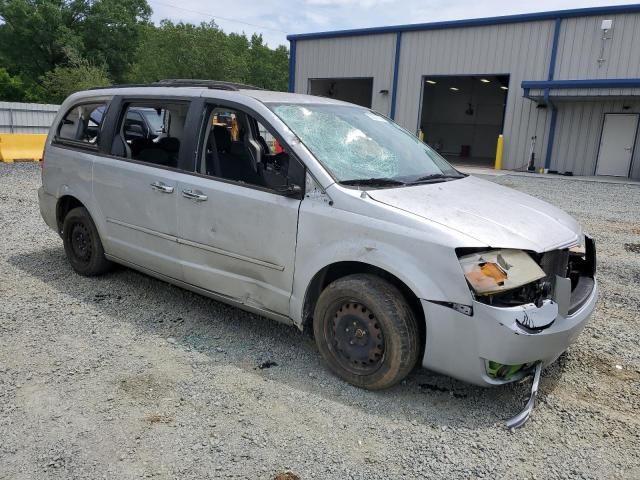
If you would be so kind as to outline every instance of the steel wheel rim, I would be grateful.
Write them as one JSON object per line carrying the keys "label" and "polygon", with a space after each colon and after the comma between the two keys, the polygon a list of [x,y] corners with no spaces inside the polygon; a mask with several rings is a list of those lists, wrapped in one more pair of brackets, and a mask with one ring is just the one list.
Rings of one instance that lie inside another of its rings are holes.
{"label": "steel wheel rim", "polygon": [[92,252],[91,239],[91,235],[89,230],[83,223],[75,223],[72,227],[70,234],[71,246],[74,256],[79,260],[86,263],[90,260]]}
{"label": "steel wheel rim", "polygon": [[346,370],[356,375],[369,375],[375,373],[381,366],[384,360],[385,340],[381,326],[374,313],[365,305],[357,301],[353,300],[339,303],[333,310],[332,316],[328,326],[328,340],[329,348],[337,362]]}

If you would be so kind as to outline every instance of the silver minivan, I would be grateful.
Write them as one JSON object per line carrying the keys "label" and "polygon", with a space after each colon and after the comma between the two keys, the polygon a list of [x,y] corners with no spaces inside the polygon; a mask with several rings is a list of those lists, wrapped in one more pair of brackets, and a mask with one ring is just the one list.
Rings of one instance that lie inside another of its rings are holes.
{"label": "silver minivan", "polygon": [[73,94],[61,106],[46,143],[39,201],[43,220],[61,235],[70,264],[80,275],[104,274],[114,262],[264,316],[312,331],[322,358],[337,375],[356,386],[379,390],[399,382],[417,365],[478,385],[491,386],[514,381],[553,362],[578,336],[594,310],[597,296],[594,243],[573,218],[556,208],[524,194],[459,172],[428,146],[384,116],[368,109],[326,98],[261,90],[236,84],[202,81],[163,81],[148,86],[112,87]]}

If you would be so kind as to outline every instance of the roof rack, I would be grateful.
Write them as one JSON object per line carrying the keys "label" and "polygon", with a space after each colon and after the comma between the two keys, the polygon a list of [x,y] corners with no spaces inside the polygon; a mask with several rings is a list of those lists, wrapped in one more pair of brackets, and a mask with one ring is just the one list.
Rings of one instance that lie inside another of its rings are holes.
{"label": "roof rack", "polygon": [[164,79],[152,84],[158,86],[195,87],[200,87],[212,89],[229,90],[236,91],[244,89],[263,90],[262,88],[250,85],[240,83],[211,80],[189,79]]}
{"label": "roof rack", "polygon": [[105,87],[94,87],[89,90],[97,90],[101,89],[141,87],[195,87],[222,90],[237,91],[245,89],[258,90],[263,90],[262,88],[254,86],[239,83],[211,80],[189,79],[163,79],[155,82],[144,84],[122,84]]}

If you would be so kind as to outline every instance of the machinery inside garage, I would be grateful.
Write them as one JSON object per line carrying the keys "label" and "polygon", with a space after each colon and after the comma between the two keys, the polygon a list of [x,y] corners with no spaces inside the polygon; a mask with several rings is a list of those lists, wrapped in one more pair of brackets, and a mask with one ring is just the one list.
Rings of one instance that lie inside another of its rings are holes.
{"label": "machinery inside garage", "polygon": [[444,76],[424,77],[421,112],[420,129],[427,143],[453,162],[492,165],[494,161],[498,135],[502,134],[509,79],[508,75],[494,75],[492,76]]}
{"label": "machinery inside garage", "polygon": [[332,98],[371,108],[372,102],[373,78],[324,78],[320,79],[309,79],[309,94]]}

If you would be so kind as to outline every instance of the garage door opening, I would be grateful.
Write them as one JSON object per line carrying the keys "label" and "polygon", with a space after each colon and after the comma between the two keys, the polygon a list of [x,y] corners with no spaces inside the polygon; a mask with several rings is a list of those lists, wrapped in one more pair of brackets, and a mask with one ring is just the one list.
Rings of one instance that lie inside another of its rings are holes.
{"label": "garage door opening", "polygon": [[419,126],[426,142],[453,163],[489,166],[494,164],[497,140],[503,129],[505,107],[507,99],[509,79],[509,75],[489,75],[485,76],[450,76],[424,77],[422,102]]}
{"label": "garage door opening", "polygon": [[324,79],[309,79],[309,94],[341,100],[370,108],[372,104],[373,78],[328,78]]}

